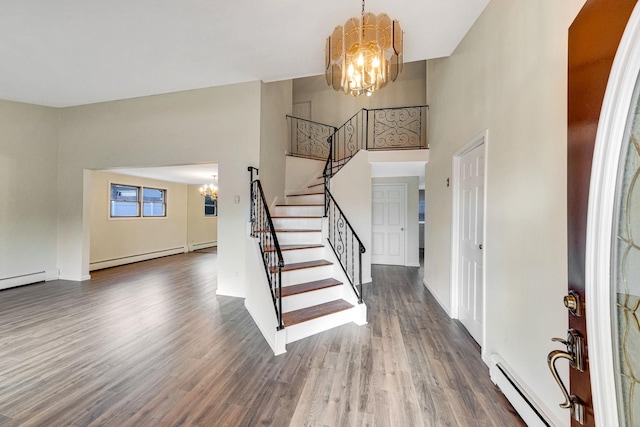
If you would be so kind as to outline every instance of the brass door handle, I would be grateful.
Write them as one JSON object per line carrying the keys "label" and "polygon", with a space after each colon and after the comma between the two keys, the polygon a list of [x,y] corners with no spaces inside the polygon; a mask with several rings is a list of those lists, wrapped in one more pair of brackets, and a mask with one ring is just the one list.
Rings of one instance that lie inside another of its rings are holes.
{"label": "brass door handle", "polygon": [[585,421],[584,403],[575,395],[570,395],[565,385],[559,375],[555,364],[558,359],[567,359],[572,367],[581,371],[585,370],[585,363],[583,353],[583,339],[575,329],[569,329],[566,341],[560,338],[551,338],[555,342],[560,342],[566,345],[567,351],[559,350],[554,350],[549,353],[547,360],[548,366],[564,397],[565,401],[559,405],[562,408],[570,409],[572,417],[582,425]]}
{"label": "brass door handle", "polygon": [[555,362],[561,358],[567,358],[572,365],[574,362],[574,357],[570,354],[564,351],[560,350],[554,350],[549,353],[547,361],[550,370],[554,378],[558,384],[565,398],[565,402],[558,405],[562,408],[571,408],[572,404],[572,396],[570,396],[562,380],[559,375],[555,366]]}

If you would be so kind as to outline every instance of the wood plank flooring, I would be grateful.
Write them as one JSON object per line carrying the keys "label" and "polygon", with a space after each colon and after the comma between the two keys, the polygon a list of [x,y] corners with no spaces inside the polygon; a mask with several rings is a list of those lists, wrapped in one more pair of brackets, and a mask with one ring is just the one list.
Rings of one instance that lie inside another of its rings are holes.
{"label": "wood plank flooring", "polygon": [[289,345],[287,353],[275,358],[239,299],[216,296],[216,254],[209,250],[169,257],[91,273],[93,279],[83,283],[56,281],[0,291],[0,426],[292,426],[520,426],[524,424],[489,379],[488,370],[480,360],[478,347],[457,323],[449,320],[421,283],[422,269],[373,266],[374,285],[365,285],[364,296],[369,308],[368,326],[346,325]]}

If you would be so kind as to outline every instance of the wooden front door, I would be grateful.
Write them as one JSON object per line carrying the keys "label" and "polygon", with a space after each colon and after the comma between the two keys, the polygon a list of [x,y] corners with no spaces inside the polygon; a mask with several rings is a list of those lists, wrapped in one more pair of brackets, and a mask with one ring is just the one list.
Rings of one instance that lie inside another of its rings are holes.
{"label": "wooden front door", "polygon": [[[595,425],[589,362],[589,340],[586,321],[585,299],[589,297],[585,292],[585,259],[589,190],[593,152],[603,100],[613,61],[625,27],[637,0],[588,0],[569,29],[568,129],[568,169],[567,173],[568,215],[568,292],[574,294],[564,301],[566,305],[578,304],[574,313],[569,313],[569,329],[584,340],[582,359],[583,363],[582,371],[572,366],[570,370],[570,393],[584,408],[582,423],[572,418],[572,426],[586,425],[591,426]],[[576,410],[571,410],[577,417]]]}

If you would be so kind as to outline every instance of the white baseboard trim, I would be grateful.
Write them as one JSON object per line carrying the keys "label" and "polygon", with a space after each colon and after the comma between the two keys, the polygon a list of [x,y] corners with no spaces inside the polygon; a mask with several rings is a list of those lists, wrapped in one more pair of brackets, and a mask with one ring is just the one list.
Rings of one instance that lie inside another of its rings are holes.
{"label": "white baseboard trim", "polygon": [[214,241],[210,242],[206,242],[191,244],[187,247],[190,252],[198,250],[203,249],[214,247],[217,247],[217,241]]}
{"label": "white baseboard trim", "polygon": [[59,280],[74,281],[78,282],[90,280],[91,279],[91,275],[82,275],[78,276],[72,275],[66,275],[62,274],[59,276]]}
{"label": "white baseboard trim", "polygon": [[[92,271],[111,267],[128,264],[141,261],[144,261],[156,258],[188,252],[186,247],[183,246],[169,249],[154,251],[146,253],[115,258],[110,260],[96,261],[90,263],[89,269]],[[80,279],[84,281],[88,279]]]}
{"label": "white baseboard trim", "polygon": [[41,271],[39,272],[31,273],[15,276],[0,279],[0,290],[34,283],[43,282],[46,280],[46,271]]}
{"label": "white baseboard trim", "polygon": [[220,287],[220,285],[218,285],[218,287],[216,291],[216,295],[221,296],[226,296],[240,298],[245,298],[245,293],[236,289],[225,289],[224,287]]}
{"label": "white baseboard trim", "polygon": [[435,293],[430,287],[426,281],[427,280],[423,279],[423,283],[425,287],[428,291],[438,303],[445,312],[446,313],[448,317],[452,318],[451,312],[450,311],[448,307],[439,299]]}

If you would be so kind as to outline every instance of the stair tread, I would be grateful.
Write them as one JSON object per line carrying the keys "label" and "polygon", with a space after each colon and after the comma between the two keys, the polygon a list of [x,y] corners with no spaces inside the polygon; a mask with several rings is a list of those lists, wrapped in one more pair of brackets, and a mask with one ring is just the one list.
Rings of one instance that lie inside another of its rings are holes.
{"label": "stair tread", "polygon": [[313,291],[327,288],[340,285],[343,283],[334,278],[328,278],[326,279],[318,280],[286,286],[282,288],[282,296],[285,297]]}
{"label": "stair tread", "polygon": [[[325,247],[321,244],[293,244],[291,245],[280,245],[281,252],[282,251],[298,250],[305,249],[321,248]],[[265,252],[272,252],[276,249],[272,246],[268,246],[265,248]]]}
{"label": "stair tread", "polygon": [[306,192],[304,193],[287,194],[286,196],[288,197],[299,196],[303,196],[320,195],[324,195],[324,192]]}
{"label": "stair tread", "polygon": [[352,308],[353,305],[343,300],[335,300],[329,302],[301,309],[284,313],[282,315],[283,322],[285,326],[290,326],[331,314]]}
{"label": "stair tread", "polygon": [[274,219],[283,219],[287,218],[298,219],[317,219],[324,218],[320,215],[314,216],[296,216],[276,215],[272,215],[271,218]]}
{"label": "stair tread", "polygon": [[[273,231],[278,232],[320,232],[323,230],[319,229],[276,229]],[[258,233],[269,232],[269,230],[256,230],[254,231]]]}
{"label": "stair tread", "polygon": [[289,271],[301,269],[318,267],[323,266],[332,265],[332,262],[323,259],[321,260],[315,260],[300,262],[295,263],[285,264],[282,271]]}
{"label": "stair tread", "polygon": [[278,206],[286,207],[291,206],[325,206],[321,203],[312,203],[304,204],[305,203],[298,205],[287,204],[279,205],[275,205]]}
{"label": "stair tread", "polygon": [[[282,272],[292,271],[297,270],[318,267],[326,266],[334,264],[331,262],[323,259],[321,260],[315,260],[293,263],[285,264],[282,269]],[[274,265],[270,267],[271,274],[277,272],[277,266]]]}

